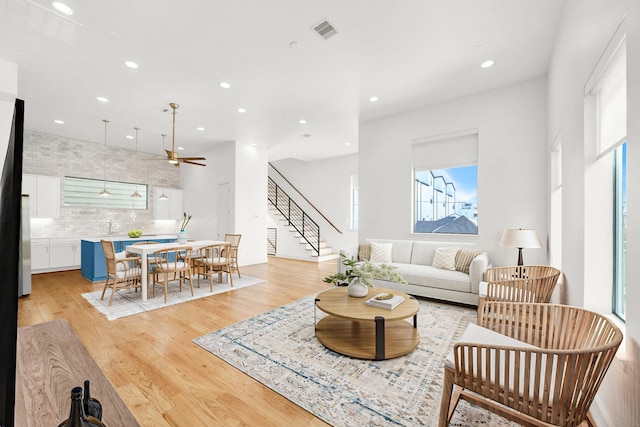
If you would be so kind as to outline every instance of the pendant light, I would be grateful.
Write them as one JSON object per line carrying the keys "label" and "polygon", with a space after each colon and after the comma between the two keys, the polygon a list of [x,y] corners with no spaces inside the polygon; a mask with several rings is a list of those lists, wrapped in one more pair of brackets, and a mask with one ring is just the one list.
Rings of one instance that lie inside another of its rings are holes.
{"label": "pendant light", "polygon": [[136,185],[134,193],[131,194],[131,197],[136,198],[141,198],[141,196],[138,192],[137,190],[138,184],[138,131],[141,130],[137,127],[134,127],[135,131],[135,148],[136,152],[135,167],[135,173]]}
{"label": "pendant light", "polygon": [[[164,188],[162,192],[162,193],[159,197],[160,200],[167,200],[168,198],[168,197],[164,192]],[[163,150],[164,152],[164,148],[165,144],[164,145],[166,134],[161,134],[161,135],[163,139]]]}
{"label": "pendant light", "polygon": [[104,135],[104,173],[103,188],[101,192],[99,194],[104,197],[109,196],[112,194],[107,190],[106,185],[107,163],[107,124],[110,120],[103,119],[104,124],[105,128]]}

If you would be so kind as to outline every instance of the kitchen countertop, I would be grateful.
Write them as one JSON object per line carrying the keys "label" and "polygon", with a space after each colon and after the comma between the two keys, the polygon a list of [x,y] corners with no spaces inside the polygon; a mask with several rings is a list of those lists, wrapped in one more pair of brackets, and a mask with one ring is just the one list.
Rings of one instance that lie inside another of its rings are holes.
{"label": "kitchen countertop", "polygon": [[152,240],[161,239],[176,239],[178,235],[174,234],[144,234],[136,238],[131,238],[126,235],[114,235],[100,236],[92,238],[82,238],[82,240],[94,243],[98,243],[102,240],[113,241],[129,241],[133,242],[140,241]]}

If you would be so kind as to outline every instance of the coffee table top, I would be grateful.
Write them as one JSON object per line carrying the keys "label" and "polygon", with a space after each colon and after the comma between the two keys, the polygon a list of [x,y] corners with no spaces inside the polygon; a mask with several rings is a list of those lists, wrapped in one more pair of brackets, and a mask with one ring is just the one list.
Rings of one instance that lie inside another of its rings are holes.
{"label": "coffee table top", "polygon": [[[369,320],[374,321],[376,317],[382,317],[388,321],[405,319],[416,314],[419,310],[419,304],[417,300],[400,291],[382,288],[369,289],[368,295],[360,298],[356,297],[352,297],[347,294],[347,287],[336,287],[317,294],[316,301],[316,305],[319,309],[328,314],[346,319],[364,321]],[[370,306],[366,305],[366,301],[379,293],[384,292],[402,296],[406,299],[394,309],[390,310]]]}

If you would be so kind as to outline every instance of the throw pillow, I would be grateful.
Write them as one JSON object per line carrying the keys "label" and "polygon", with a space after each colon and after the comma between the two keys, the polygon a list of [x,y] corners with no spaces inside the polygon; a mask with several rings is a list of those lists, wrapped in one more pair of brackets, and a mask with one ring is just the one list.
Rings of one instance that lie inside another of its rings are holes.
{"label": "throw pillow", "polygon": [[434,258],[432,263],[432,267],[442,269],[451,270],[455,270],[455,263],[456,255],[458,251],[458,247],[446,247],[442,248],[436,248]]}
{"label": "throw pillow", "polygon": [[124,271],[126,267],[123,263],[119,262],[118,261],[122,259],[127,258],[127,253],[124,251],[120,252],[115,253],[116,266],[116,270],[119,271]]}
{"label": "throw pillow", "polygon": [[366,260],[370,260],[371,246],[370,244],[359,244],[358,255],[358,260],[362,261]]}
{"label": "throw pillow", "polygon": [[373,242],[369,245],[371,245],[370,261],[377,263],[388,263],[392,262],[392,243],[379,243]]}
{"label": "throw pillow", "polygon": [[456,254],[455,259],[455,269],[464,273],[469,274],[469,267],[474,258],[482,252],[479,252],[460,249]]}

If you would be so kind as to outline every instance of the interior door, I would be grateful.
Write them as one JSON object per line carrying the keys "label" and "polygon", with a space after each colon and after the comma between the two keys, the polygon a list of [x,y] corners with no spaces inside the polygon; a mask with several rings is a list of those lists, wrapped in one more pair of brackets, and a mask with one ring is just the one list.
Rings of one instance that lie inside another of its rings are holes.
{"label": "interior door", "polygon": [[218,184],[217,193],[217,239],[224,240],[224,235],[232,232],[231,227],[230,197],[230,183],[222,183]]}

